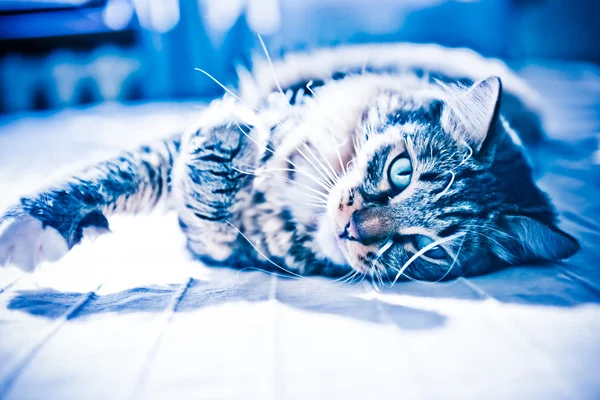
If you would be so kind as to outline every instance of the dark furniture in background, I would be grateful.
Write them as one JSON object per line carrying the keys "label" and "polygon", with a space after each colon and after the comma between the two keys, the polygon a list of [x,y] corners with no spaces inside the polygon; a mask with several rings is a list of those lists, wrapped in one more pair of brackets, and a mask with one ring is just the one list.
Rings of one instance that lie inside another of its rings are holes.
{"label": "dark furniture in background", "polygon": [[168,99],[210,97],[220,92],[220,88],[194,68],[203,68],[228,85],[234,81],[236,63],[249,64],[249,53],[258,49],[255,33],[263,33],[269,49],[275,57],[287,51],[349,42],[390,41],[432,42],[448,46],[469,47],[486,55],[517,61],[543,58],[600,61],[600,29],[595,20],[600,10],[600,3],[593,0],[495,0],[473,1],[429,0],[349,0],[345,2],[326,0],[274,0],[268,1],[242,0],[213,1],[208,0],[60,0],[54,3],[27,1],[0,1],[0,112],[52,109],[113,100]]}

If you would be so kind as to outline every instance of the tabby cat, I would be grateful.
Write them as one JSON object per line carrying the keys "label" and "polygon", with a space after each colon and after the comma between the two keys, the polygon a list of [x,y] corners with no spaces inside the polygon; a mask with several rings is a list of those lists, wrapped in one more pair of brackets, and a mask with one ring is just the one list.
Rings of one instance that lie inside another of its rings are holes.
{"label": "tabby cat", "polygon": [[293,274],[364,275],[372,278],[438,280],[484,273],[504,266],[535,262],[552,262],[569,257],[579,249],[577,241],[556,227],[556,214],[546,195],[536,186],[521,143],[539,139],[542,134],[535,94],[499,61],[486,59],[470,51],[418,45],[369,45],[324,50],[311,54],[292,54],[274,64],[256,60],[251,74],[241,69],[238,89],[211,103],[200,113],[198,123],[185,133],[88,168],[73,179],[24,198],[0,219],[0,264],[12,263],[29,271],[41,261],[58,259],[87,235],[108,232],[108,216],[117,213],[137,213],[164,202],[176,210],[191,253],[206,264],[281,268]]}

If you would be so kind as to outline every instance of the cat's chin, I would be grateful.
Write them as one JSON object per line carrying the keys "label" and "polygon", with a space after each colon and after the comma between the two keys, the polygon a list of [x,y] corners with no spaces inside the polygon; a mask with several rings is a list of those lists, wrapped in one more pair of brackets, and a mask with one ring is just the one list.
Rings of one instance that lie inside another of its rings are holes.
{"label": "cat's chin", "polygon": [[335,224],[331,217],[325,214],[320,217],[318,221],[318,230],[316,236],[317,242],[319,243],[322,254],[328,259],[338,265],[346,265],[348,262],[342,251],[335,229]]}

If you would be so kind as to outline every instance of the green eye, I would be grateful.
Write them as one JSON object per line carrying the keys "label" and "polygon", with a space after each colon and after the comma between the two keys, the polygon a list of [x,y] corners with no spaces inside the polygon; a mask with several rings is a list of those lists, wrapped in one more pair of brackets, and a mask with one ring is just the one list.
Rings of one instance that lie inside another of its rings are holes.
{"label": "green eye", "polygon": [[[435,259],[437,260],[446,258],[446,253],[443,248],[438,245],[431,248],[423,254],[431,259]],[[421,235],[417,235],[414,240],[414,244],[417,250],[420,251],[427,246],[433,243],[435,241],[428,237]]]}
{"label": "green eye", "polygon": [[388,172],[390,184],[397,190],[404,190],[409,184],[411,179],[412,173],[412,166],[409,157],[402,156],[395,159],[390,166]]}

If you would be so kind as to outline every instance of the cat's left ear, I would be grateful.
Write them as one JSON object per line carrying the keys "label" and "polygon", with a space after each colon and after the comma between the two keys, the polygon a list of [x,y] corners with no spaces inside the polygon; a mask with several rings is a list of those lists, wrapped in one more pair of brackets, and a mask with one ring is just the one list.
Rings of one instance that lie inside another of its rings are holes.
{"label": "cat's left ear", "polygon": [[442,123],[447,131],[454,135],[457,139],[465,141],[473,150],[475,154],[479,153],[487,139],[497,117],[502,91],[502,86],[500,78],[493,76],[486,79],[476,82],[465,93],[452,93],[450,97],[446,102],[447,107],[444,111],[442,118]]}
{"label": "cat's left ear", "polygon": [[507,215],[500,218],[498,225],[491,235],[494,239],[490,243],[491,248],[498,257],[512,264],[521,264],[531,262],[556,262],[571,257],[580,249],[580,245],[573,237],[561,230],[553,224],[548,224],[528,216]]}

